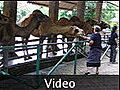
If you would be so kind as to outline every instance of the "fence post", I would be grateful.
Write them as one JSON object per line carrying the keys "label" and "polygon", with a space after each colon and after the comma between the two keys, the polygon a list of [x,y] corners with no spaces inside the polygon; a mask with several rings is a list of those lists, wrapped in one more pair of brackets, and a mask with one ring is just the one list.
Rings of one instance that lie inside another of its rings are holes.
{"label": "fence post", "polygon": [[41,45],[38,45],[37,48],[37,55],[36,68],[36,75],[39,75],[40,64],[41,52]]}
{"label": "fence post", "polygon": [[76,68],[77,62],[78,50],[78,43],[76,41],[75,45],[74,50],[75,48],[75,54],[74,67],[74,74],[76,74]]}
{"label": "fence post", "polygon": [[3,49],[3,70],[8,73],[8,50],[4,48]]}

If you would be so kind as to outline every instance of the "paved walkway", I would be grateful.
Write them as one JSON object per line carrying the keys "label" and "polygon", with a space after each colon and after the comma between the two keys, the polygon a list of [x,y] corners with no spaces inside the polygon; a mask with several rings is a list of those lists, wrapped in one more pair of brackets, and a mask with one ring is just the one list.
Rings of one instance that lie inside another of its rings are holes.
{"label": "paved walkway", "polygon": [[[99,75],[119,75],[119,50],[118,51],[116,59],[118,63],[118,64],[111,64],[109,63],[109,59],[106,55],[101,62],[101,67],[99,69]],[[75,75],[73,74],[74,70],[74,61],[70,61],[72,62],[64,62],[63,64],[59,65],[59,67],[51,74],[54,75]],[[84,58],[79,59],[77,60],[77,64],[76,75],[83,75],[85,73],[86,69],[86,59]],[[50,70],[52,67],[49,68],[45,69],[44,69],[39,72],[42,74],[47,74]],[[95,68],[90,68],[90,70],[91,74],[95,74]],[[108,50],[108,54],[109,56],[109,52]],[[31,73],[29,74],[33,74],[35,73]]]}
{"label": "paved walkway", "polygon": [[[60,77],[69,81],[69,78],[71,81],[71,77],[73,79],[74,77],[74,81],[78,82],[76,83],[76,87],[73,89],[71,90],[119,90],[119,78],[117,77],[120,77],[115,75],[119,75],[119,52],[118,50],[117,56],[117,60],[118,64],[110,64],[109,62],[109,58],[105,56],[101,63],[100,72],[100,73],[101,74],[97,76],[88,76],[82,75],[85,73],[86,67],[86,59],[84,58],[78,59],[77,62],[77,70],[76,68],[77,72],[76,75],[79,75],[79,77],[76,76],[76,77],[69,76],[63,77],[60,76]],[[28,86],[27,86],[24,84],[22,84],[18,82],[13,79],[8,79],[10,80],[1,81],[0,84],[0,90],[36,90],[32,88]],[[73,74],[74,68],[74,61],[70,61],[72,62],[65,62],[58,67],[53,73],[53,75],[58,75],[58,79],[59,77],[59,75],[75,75]],[[45,74],[47,74],[52,67],[48,68],[47,68],[40,71],[40,73],[44,75]],[[46,87],[46,85],[45,87],[43,82],[43,86],[42,84],[37,90],[47,90]],[[30,83],[35,85],[34,82],[35,78],[33,78],[28,77],[28,81],[29,79],[30,78]],[[95,69],[93,68],[89,71],[91,71],[91,74],[95,74]],[[29,73],[29,75],[33,75],[35,73]],[[64,89],[56,89],[59,90],[66,90]],[[49,90],[53,90],[51,87]],[[113,75],[111,76],[107,77],[109,76],[107,75]],[[102,76],[104,77],[100,76],[101,75],[104,75]],[[56,90],[55,88],[54,90]]]}

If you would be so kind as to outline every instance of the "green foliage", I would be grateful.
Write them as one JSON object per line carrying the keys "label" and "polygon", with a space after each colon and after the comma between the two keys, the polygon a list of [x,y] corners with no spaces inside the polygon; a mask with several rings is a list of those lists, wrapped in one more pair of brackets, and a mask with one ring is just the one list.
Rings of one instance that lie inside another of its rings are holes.
{"label": "green foliage", "polygon": [[114,5],[107,3],[107,5],[105,9],[103,9],[103,11],[101,12],[103,12],[101,16],[103,17],[101,19],[104,21],[108,21],[106,22],[110,23],[109,20],[111,20],[111,19],[116,17],[115,12],[113,10],[117,9],[116,8]]}
{"label": "green foliage", "polygon": [[17,21],[21,20],[21,19],[29,13],[30,13],[30,11],[24,7],[23,9],[22,9],[18,7],[17,10]]}
{"label": "green foliage", "polygon": [[[28,3],[25,1],[18,1],[17,4],[17,22],[22,19],[22,18],[28,14],[32,13],[34,11],[32,10],[38,9],[42,11],[44,13],[42,14],[48,15],[48,13],[49,9],[46,7],[42,7],[38,5],[33,5],[29,3]],[[3,5],[4,1],[0,1],[0,8],[2,14],[3,12]]]}
{"label": "green foliage", "polygon": [[59,14],[58,19],[64,17],[69,19],[70,18],[73,16],[76,16],[77,15],[77,11],[76,10],[70,11],[66,10],[63,10],[59,11]]}
{"label": "green foliage", "polygon": [[3,12],[3,1],[0,1],[0,10],[2,14]]}
{"label": "green foliage", "polygon": [[28,14],[32,13],[33,11],[37,9],[41,11],[42,12],[44,13],[42,14],[48,15],[48,10],[50,10],[46,7],[44,7],[36,5],[31,4],[23,1],[24,2],[18,2],[17,13],[17,22],[22,19],[22,18]]}
{"label": "green foliage", "polygon": [[[110,21],[111,19],[116,17],[116,13],[112,10],[116,10],[116,6],[115,6],[111,4],[107,3],[106,6],[107,7],[102,10],[102,14],[101,17],[102,15],[101,20],[102,20],[110,24],[111,22]],[[86,9],[84,13],[85,17],[84,15],[85,22],[86,20],[95,19],[96,13],[95,14],[96,4],[95,3],[87,1],[85,4],[86,5]],[[73,10],[71,14],[69,14],[69,11],[65,10],[61,12],[60,13],[59,18],[63,17],[70,18],[73,16],[76,16],[77,14],[77,10]]]}
{"label": "green foliage", "polygon": [[[90,19],[94,19],[95,17],[95,4],[94,3],[86,2],[86,4],[84,4],[88,7],[87,8],[84,13],[85,14],[84,19],[85,17],[85,21]],[[59,18],[63,17],[67,18],[71,18],[73,16],[77,16],[77,10],[75,9],[72,11],[71,12],[73,13],[69,14],[70,11],[65,10],[60,12],[59,15],[60,13]]]}
{"label": "green foliage", "polygon": [[38,8],[37,5],[35,8],[33,4],[33,8],[30,3],[29,5],[26,1],[18,1],[17,4],[17,22],[22,19],[22,18],[28,14],[33,13],[31,12],[35,9],[39,9]]}
{"label": "green foliage", "polygon": [[86,9],[84,13],[85,17],[84,15],[85,22],[86,20],[95,19],[95,14],[96,16],[95,11],[96,4],[95,3],[87,2],[85,3]]}

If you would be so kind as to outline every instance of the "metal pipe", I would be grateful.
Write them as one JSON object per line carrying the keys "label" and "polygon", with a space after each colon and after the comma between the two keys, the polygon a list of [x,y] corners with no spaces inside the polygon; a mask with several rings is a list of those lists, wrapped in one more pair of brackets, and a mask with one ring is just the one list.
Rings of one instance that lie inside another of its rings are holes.
{"label": "metal pipe", "polygon": [[41,52],[41,46],[39,44],[37,47],[37,55],[36,68],[36,75],[39,75],[40,64]]}
{"label": "metal pipe", "polygon": [[53,68],[49,71],[47,75],[50,75],[59,65],[67,56],[72,50],[73,49],[75,45],[73,45],[70,49],[61,59]]}
{"label": "metal pipe", "polygon": [[106,54],[110,47],[110,46],[109,44],[106,50],[101,57],[100,60],[102,60]]}

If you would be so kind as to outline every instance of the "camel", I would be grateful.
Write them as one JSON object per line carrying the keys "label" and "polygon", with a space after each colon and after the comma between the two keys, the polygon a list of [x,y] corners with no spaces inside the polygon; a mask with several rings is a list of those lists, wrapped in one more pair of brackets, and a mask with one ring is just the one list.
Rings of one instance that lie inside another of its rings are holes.
{"label": "camel", "polygon": [[[66,18],[61,18],[57,21],[56,22],[57,25],[65,26],[72,25],[76,26],[84,30],[85,34],[91,34],[93,31],[92,26],[87,22],[80,21],[80,19],[76,16],[74,16],[70,18],[70,20]],[[67,37],[63,36],[63,42],[64,40],[66,37],[69,42],[70,41],[73,41],[74,39],[75,38],[67,38]],[[72,46],[70,45],[72,44],[68,45],[68,49]],[[63,52],[64,53],[65,53],[64,49]],[[55,42],[57,41],[52,41]],[[54,38],[56,38],[55,36]],[[63,45],[64,47],[64,44]]]}
{"label": "camel", "polygon": [[71,22],[71,24],[78,26],[78,27],[83,29],[85,32],[85,34],[91,34],[93,31],[91,24],[88,22],[81,21],[77,16],[72,16],[74,17],[71,17],[69,21]]}
{"label": "camel", "polygon": [[[71,20],[69,20],[66,18],[61,18],[55,23],[58,25],[65,26],[69,25],[73,25],[77,26],[82,29],[83,29],[86,35],[89,34],[93,33],[93,26],[96,25],[100,26],[101,28],[101,33],[103,29],[110,28],[110,25],[102,21],[99,23],[98,22],[98,21],[94,19],[90,20],[85,21],[87,22],[81,21],[80,20],[77,16],[74,16],[69,19]],[[74,38],[68,38],[68,41],[73,41]],[[72,45],[68,45],[68,50],[71,46]],[[65,37],[65,35],[63,38],[63,42]],[[55,38],[58,36],[53,37]],[[52,41],[55,42],[57,41]],[[64,50],[63,51],[64,53]]]}
{"label": "camel", "polygon": [[93,28],[94,25],[98,25],[99,24],[97,20],[93,19],[88,20],[85,22],[88,22]]}
{"label": "camel", "polygon": [[[42,22],[38,29],[35,30],[30,34],[36,37],[40,37],[40,43],[43,43],[43,41],[47,35],[47,37],[54,36],[55,34],[55,36],[59,34],[70,36],[74,36],[73,37],[77,36],[81,34],[83,34],[83,30],[79,28],[76,26],[70,26],[72,25],[67,26],[63,26],[57,25],[54,23],[53,22],[48,16],[45,16],[49,18],[49,20],[45,22]],[[24,19],[20,24],[22,25],[20,26],[24,26],[28,24],[29,23],[25,23],[28,22],[28,19]],[[48,41],[49,42],[51,42],[50,38]],[[57,45],[54,45],[53,48],[54,49],[54,47]],[[29,36],[28,38],[25,39],[28,40]],[[29,17],[28,17],[29,19],[31,18]],[[55,51],[52,52],[54,53]]]}
{"label": "camel", "polygon": [[[33,30],[37,29],[41,22],[47,21],[49,19],[47,18],[46,18],[44,14],[40,11],[38,10],[34,10],[32,16],[32,17],[29,24],[28,25],[24,27],[19,27],[21,26],[16,25],[15,21],[14,21],[9,18],[9,22],[6,24],[2,24],[4,25],[0,26],[0,45],[3,46],[8,46],[13,44],[14,42],[14,37],[18,36],[26,38],[26,36],[27,38],[29,34],[30,36],[30,34]],[[4,17],[7,18],[5,17],[7,16],[1,15],[4,16],[3,19]]]}
{"label": "camel", "polygon": [[100,22],[100,24],[97,20],[91,19],[92,20],[88,20],[85,22],[89,22],[91,26],[97,25],[101,27],[101,30],[108,28],[110,28],[110,25],[107,23],[103,21]]}
{"label": "camel", "polygon": [[93,19],[90,20],[85,21],[88,22],[89,22],[92,27],[95,25],[97,25],[101,27],[101,32],[99,33],[104,34],[106,34],[106,32],[102,30],[108,28],[110,29],[111,26],[107,23],[103,21],[99,21],[101,22],[99,24],[98,21]]}

